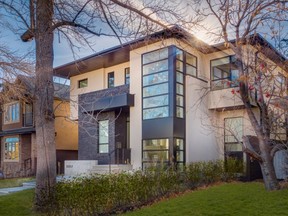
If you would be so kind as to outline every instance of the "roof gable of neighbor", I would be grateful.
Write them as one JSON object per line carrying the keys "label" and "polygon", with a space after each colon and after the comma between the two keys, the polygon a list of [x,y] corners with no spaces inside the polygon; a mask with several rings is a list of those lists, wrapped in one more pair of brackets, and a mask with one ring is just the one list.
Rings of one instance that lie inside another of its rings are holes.
{"label": "roof gable of neighbor", "polygon": [[[24,96],[32,98],[35,93],[35,77],[33,76],[18,75],[14,82],[5,85],[5,82],[3,89],[1,93],[2,97],[1,99],[3,103],[11,98],[20,98]],[[58,83],[54,83],[54,98],[57,99],[68,101],[70,96],[70,86]]]}

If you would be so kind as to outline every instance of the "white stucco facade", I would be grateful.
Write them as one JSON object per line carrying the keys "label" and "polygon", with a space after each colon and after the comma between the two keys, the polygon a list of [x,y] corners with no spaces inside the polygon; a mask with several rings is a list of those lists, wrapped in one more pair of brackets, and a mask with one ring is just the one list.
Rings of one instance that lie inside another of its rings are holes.
{"label": "white stucco facade", "polygon": [[[69,77],[71,85],[70,91],[71,103],[70,101],[71,115],[71,119],[78,119],[78,107],[82,105],[78,103],[78,96],[82,94],[108,89],[108,72],[114,72],[114,87],[125,85],[125,68],[130,68],[130,77],[129,94],[134,95],[134,105],[129,107],[129,137],[131,153],[131,157],[130,162],[134,169],[141,169],[143,160],[143,125],[142,110],[143,110],[142,97],[142,55],[166,47],[174,46],[190,54],[194,55],[197,59],[197,76],[185,75],[185,113],[184,117],[185,121],[185,163],[222,159],[224,158],[224,139],[225,119],[230,118],[242,118],[243,135],[255,135],[240,97],[235,92],[231,92],[234,88],[226,88],[215,90],[211,90],[211,61],[217,59],[233,55],[233,52],[229,49],[225,49],[221,51],[206,53],[200,51],[191,45],[178,39],[166,39],[150,44],[146,44],[136,48],[131,47],[129,53],[129,59],[123,63],[91,71]],[[77,82],[84,79],[88,79],[88,86],[80,89]],[[255,107],[255,113],[259,112]],[[166,137],[159,137],[160,140]]]}

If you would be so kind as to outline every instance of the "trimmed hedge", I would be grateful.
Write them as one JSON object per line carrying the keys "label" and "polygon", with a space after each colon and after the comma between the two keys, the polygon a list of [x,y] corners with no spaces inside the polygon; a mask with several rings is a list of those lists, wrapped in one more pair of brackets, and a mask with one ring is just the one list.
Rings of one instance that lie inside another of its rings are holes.
{"label": "trimmed hedge", "polygon": [[134,209],[152,202],[157,199],[167,196],[174,193],[178,193],[188,189],[193,189],[205,185],[220,181],[228,181],[236,178],[235,172],[241,171],[241,164],[231,158],[225,162],[219,160],[217,161],[190,163],[183,171],[179,171],[169,168],[165,170],[156,167],[145,171],[138,171],[131,173],[127,173],[103,175],[94,175],[87,177],[81,177],[61,182],[56,185],[56,193],[52,200],[53,208],[49,208],[46,212],[50,215],[107,215]]}

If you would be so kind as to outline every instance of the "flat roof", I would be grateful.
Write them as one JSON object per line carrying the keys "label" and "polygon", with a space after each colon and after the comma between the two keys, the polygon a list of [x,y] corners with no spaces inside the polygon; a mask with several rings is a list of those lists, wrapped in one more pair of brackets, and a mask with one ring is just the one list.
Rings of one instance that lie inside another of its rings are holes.
{"label": "flat roof", "polygon": [[[127,62],[129,62],[130,58],[130,51],[137,48],[160,41],[164,39],[173,38],[180,39],[194,47],[201,52],[205,54],[209,54],[215,52],[222,51],[228,49],[223,42],[215,45],[209,45],[202,41],[198,39],[193,35],[184,30],[177,26],[171,27],[173,28],[163,30],[147,36],[122,44],[88,56],[72,62],[54,68],[54,75],[65,78],[70,78],[71,76],[75,76],[90,71],[108,67]],[[280,53],[265,39],[259,34],[249,36],[252,42],[251,44],[255,46],[258,44],[262,46],[257,46],[258,50],[265,53],[265,55],[273,61],[279,64],[279,66],[286,70],[288,69],[287,63],[287,59]],[[231,40],[230,43],[235,43],[235,40]]]}

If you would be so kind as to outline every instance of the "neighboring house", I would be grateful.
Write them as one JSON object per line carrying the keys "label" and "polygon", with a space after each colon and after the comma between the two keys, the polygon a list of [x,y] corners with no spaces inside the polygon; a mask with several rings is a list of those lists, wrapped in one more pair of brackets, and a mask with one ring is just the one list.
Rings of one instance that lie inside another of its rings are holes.
{"label": "neighboring house", "polygon": [[[35,175],[36,170],[37,156],[36,139],[35,134],[36,134],[34,122],[35,118],[32,97],[34,93],[34,77],[18,76],[12,85],[4,84],[1,94],[2,107],[0,128],[1,148],[0,153],[1,163],[0,169],[3,173],[5,178],[19,177]],[[67,120],[70,116],[69,99],[69,86],[61,84],[54,83],[55,89],[54,99],[55,131],[57,166],[58,173],[63,173],[64,165],[64,160],[77,159],[78,139],[77,124]]]}
{"label": "neighboring house", "polygon": [[[231,89],[237,87],[234,81],[239,77],[235,64],[232,50],[225,48],[224,44],[213,46],[208,45],[178,28],[174,29],[162,31],[141,39],[103,51],[71,63],[55,68],[55,74],[70,79],[70,96],[71,118],[79,122],[79,145],[78,156],[79,160],[98,160],[98,164],[120,164],[131,163],[134,169],[143,168],[155,163],[169,164],[174,161],[179,166],[189,162],[218,159],[228,155],[245,161],[245,171],[249,179],[258,178],[260,174],[259,165],[242,152],[242,147],[231,133],[237,134],[238,139],[242,142],[242,135],[254,134],[242,102],[238,97],[231,93]],[[270,53],[266,58],[281,64],[286,60],[258,34],[255,38],[255,54],[259,45],[264,47]],[[287,73],[281,68],[276,68],[281,73]],[[254,111],[258,113],[256,105]]]}

